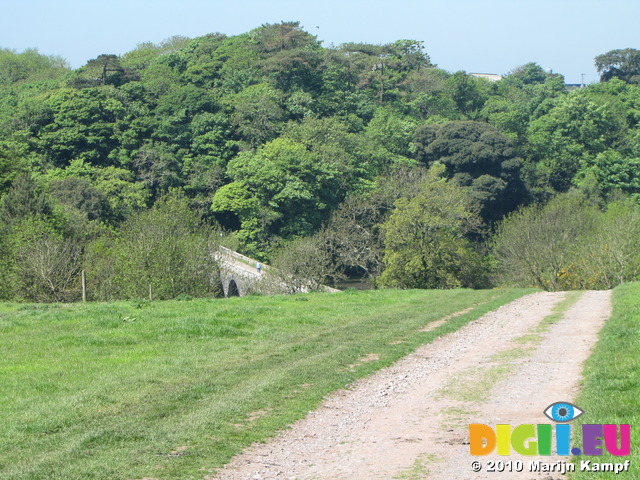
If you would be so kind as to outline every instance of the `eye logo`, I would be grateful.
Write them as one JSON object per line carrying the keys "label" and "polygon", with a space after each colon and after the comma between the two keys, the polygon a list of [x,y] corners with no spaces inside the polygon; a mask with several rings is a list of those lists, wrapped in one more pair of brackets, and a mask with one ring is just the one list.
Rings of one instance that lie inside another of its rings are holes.
{"label": "eye logo", "polygon": [[576,406],[570,403],[566,402],[556,402],[545,409],[544,414],[550,419],[557,422],[568,422],[573,420],[583,414],[584,412]]}

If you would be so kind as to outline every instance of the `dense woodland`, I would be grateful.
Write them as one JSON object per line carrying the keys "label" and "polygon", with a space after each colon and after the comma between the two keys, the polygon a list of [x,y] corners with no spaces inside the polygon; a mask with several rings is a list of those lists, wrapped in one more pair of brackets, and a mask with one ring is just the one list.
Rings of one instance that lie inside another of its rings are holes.
{"label": "dense woodland", "polygon": [[80,272],[85,269],[90,299],[189,297],[219,294],[210,253],[220,243],[304,278],[332,283],[346,277],[363,278],[376,287],[419,288],[487,287],[508,284],[533,285],[547,289],[606,288],[640,276],[640,50],[613,50],[594,58],[602,82],[582,88],[568,88],[561,75],[549,73],[533,62],[517,66],[497,82],[436,68],[421,41],[401,40],[385,45],[350,43],[327,48],[295,22],[264,25],[240,36],[213,34],[193,39],[174,37],[159,44],[144,43],[122,56],[105,54],[72,71],[63,59],[28,50],[21,53],[0,48],[0,299],[69,302],[80,298]]}

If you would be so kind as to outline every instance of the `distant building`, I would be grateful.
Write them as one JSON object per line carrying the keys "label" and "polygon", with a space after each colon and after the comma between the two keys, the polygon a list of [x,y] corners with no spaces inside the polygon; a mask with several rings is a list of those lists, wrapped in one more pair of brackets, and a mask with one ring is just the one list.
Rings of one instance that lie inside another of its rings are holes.
{"label": "distant building", "polygon": [[482,78],[488,80],[492,82],[496,82],[502,80],[503,77],[501,75],[488,73],[469,73],[469,75],[470,75],[477,78]]}

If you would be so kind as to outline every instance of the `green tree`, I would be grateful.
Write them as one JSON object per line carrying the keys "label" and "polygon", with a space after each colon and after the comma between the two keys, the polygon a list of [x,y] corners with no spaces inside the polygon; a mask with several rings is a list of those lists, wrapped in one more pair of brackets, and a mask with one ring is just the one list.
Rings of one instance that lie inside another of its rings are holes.
{"label": "green tree", "polygon": [[540,287],[548,291],[554,291],[576,287],[576,260],[579,254],[579,245],[581,237],[591,231],[597,209],[586,204],[579,196],[570,192],[569,194],[559,195],[544,206],[536,204],[523,208],[509,215],[498,227],[494,240],[494,254],[498,262],[498,278],[501,283]]}
{"label": "green tree", "polygon": [[28,49],[21,53],[17,53],[12,50],[0,48],[0,85],[11,85],[20,82],[33,82],[51,79],[58,78],[68,72],[68,64],[65,60],[58,56],[48,56],[38,53],[37,49]]}
{"label": "green tree", "polygon": [[36,152],[43,156],[55,166],[66,166],[72,159],[79,158],[95,165],[110,164],[109,155],[118,145],[116,133],[116,124],[124,116],[125,108],[115,89],[108,87],[106,88],[89,88],[81,90],[61,89],[50,93],[46,101],[50,116],[34,129],[34,140]]}
{"label": "green tree", "polygon": [[317,161],[318,157],[303,145],[288,139],[280,138],[261,147],[256,153],[244,152],[229,162],[227,173],[234,181],[217,191],[213,198],[212,210],[219,215],[220,221],[236,219],[240,226],[239,237],[243,240],[250,255],[264,255],[264,249],[268,238],[273,235],[288,239],[309,235],[315,231],[340,200],[336,187],[339,183],[338,173],[334,165]]}
{"label": "green tree", "polygon": [[525,192],[519,173],[521,161],[516,155],[511,141],[492,126],[485,123],[468,121],[464,122],[451,122],[441,125],[423,125],[415,131],[414,142],[417,160],[428,166],[438,162],[446,166],[447,175],[460,185],[471,187],[476,201],[480,206],[482,218],[488,223],[494,222],[522,202]]}
{"label": "green tree", "polygon": [[365,134],[369,142],[374,143],[376,148],[383,148],[393,156],[403,156],[409,158],[413,157],[412,146],[412,141],[415,130],[417,126],[415,121],[408,117],[403,118],[384,108],[378,108],[376,112],[366,128]]}
{"label": "green tree", "polygon": [[76,87],[92,87],[98,85],[121,85],[126,82],[139,79],[136,72],[123,66],[119,56],[112,54],[100,54],[97,58],[89,60],[86,65],[76,72],[76,76],[71,80],[70,85]]}
{"label": "green tree", "polygon": [[608,81],[614,78],[618,78],[626,82],[634,84],[640,84],[640,50],[629,48],[624,49],[616,49],[595,57],[595,67],[600,74],[602,83]]}
{"label": "green tree", "polygon": [[150,195],[142,183],[135,182],[133,171],[115,167],[108,167],[97,170],[95,184],[96,189],[100,191],[106,195],[112,217],[110,222],[116,222],[121,221],[135,212],[147,207]]}
{"label": "green tree", "polygon": [[517,67],[507,75],[508,81],[513,82],[518,82],[524,85],[544,84],[551,77],[563,77],[560,75],[546,72],[541,66],[534,62],[531,62]]}
{"label": "green tree", "polygon": [[47,217],[52,215],[54,211],[54,205],[51,199],[43,190],[42,186],[28,174],[22,174],[15,179],[10,189],[0,200],[0,224],[7,225],[11,225],[19,221],[24,218],[32,216],[39,217]]}
{"label": "green tree", "polygon": [[231,119],[238,131],[251,147],[255,148],[267,141],[274,139],[281,125],[284,113],[281,107],[282,99],[282,93],[274,88],[267,84],[260,84],[247,87],[241,92],[230,97],[227,101],[232,109]]}
{"label": "green tree", "polygon": [[51,196],[61,204],[75,209],[80,212],[88,220],[107,221],[111,216],[106,195],[101,191],[95,188],[88,179],[73,177],[68,177],[61,179],[57,179],[50,182],[47,191]]}
{"label": "green tree", "polygon": [[418,195],[410,200],[402,199],[397,202],[395,209],[383,227],[385,234],[385,268],[376,283],[383,287],[410,288],[448,288],[476,286],[479,282],[480,259],[473,249],[466,235],[481,225],[477,209],[465,189],[445,179],[443,166],[434,166],[430,171]]}
{"label": "green tree", "polygon": [[0,141],[0,198],[10,187],[12,183],[18,175],[26,173],[27,167],[24,155],[21,151],[21,146],[14,143],[11,143]]}
{"label": "green tree", "polygon": [[475,78],[462,71],[458,71],[451,75],[447,80],[447,91],[456,104],[460,112],[467,116],[472,118],[483,106],[488,96],[491,86],[487,80]]}
{"label": "green tree", "polygon": [[589,97],[588,92],[579,91],[558,99],[548,113],[531,122],[528,132],[528,156],[527,179],[538,190],[549,190],[559,192],[567,191],[571,187],[574,178],[583,163],[592,161],[594,157],[622,141],[627,130],[627,120],[614,99]]}
{"label": "green tree", "polygon": [[209,296],[218,294],[219,275],[212,256],[213,238],[210,231],[200,223],[199,219],[189,208],[187,198],[174,190],[170,195],[162,198],[150,209],[138,213],[122,224],[115,239],[110,242],[106,239],[99,239],[90,246],[85,268],[90,282],[88,288],[92,298],[101,299],[122,298],[172,299],[182,294],[194,296]]}
{"label": "green tree", "polygon": [[580,240],[579,254],[576,259],[575,276],[576,288],[585,289],[611,289],[623,283],[640,279],[640,257],[638,253],[640,249],[640,209],[635,201],[628,199],[608,204],[605,212],[601,213],[596,217],[593,228],[585,233]]}
{"label": "green tree", "polygon": [[628,158],[614,150],[607,150],[597,155],[593,160],[585,161],[575,177],[575,184],[598,198],[607,199],[620,193],[628,194],[636,196],[640,196],[640,178],[637,174],[640,170],[640,158]]}

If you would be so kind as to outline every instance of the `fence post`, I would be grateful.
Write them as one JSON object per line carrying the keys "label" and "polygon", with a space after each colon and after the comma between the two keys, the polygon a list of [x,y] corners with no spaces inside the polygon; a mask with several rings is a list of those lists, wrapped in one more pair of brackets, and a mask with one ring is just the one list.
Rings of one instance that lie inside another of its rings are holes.
{"label": "fence post", "polygon": [[85,302],[86,302],[86,283],[85,270],[83,269],[81,273],[82,283],[82,301]]}

